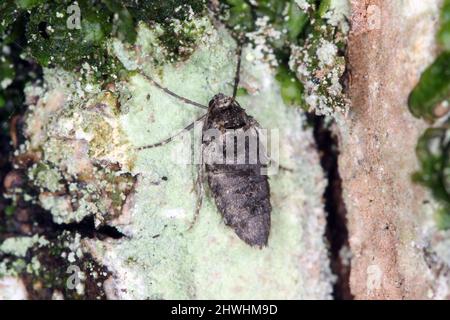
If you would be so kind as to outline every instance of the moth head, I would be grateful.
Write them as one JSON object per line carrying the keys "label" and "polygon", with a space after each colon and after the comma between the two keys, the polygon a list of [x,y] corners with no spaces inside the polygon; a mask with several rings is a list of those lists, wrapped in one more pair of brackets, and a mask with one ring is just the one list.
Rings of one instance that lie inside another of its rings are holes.
{"label": "moth head", "polygon": [[209,108],[212,109],[223,109],[228,107],[233,103],[234,99],[221,93],[219,93],[214,96],[209,103]]}

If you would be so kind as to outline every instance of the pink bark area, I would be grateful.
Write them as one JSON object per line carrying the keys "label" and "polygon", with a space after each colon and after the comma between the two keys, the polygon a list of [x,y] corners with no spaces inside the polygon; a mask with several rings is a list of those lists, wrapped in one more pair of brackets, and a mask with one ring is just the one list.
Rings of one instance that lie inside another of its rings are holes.
{"label": "pink bark area", "polygon": [[411,175],[418,167],[415,150],[418,138],[426,126],[426,122],[414,118],[408,111],[407,100],[409,94],[418,81],[421,73],[433,60],[436,53],[435,34],[439,20],[438,4],[434,1],[352,0],[351,31],[348,44],[349,78],[349,94],[351,102],[351,111],[339,130],[340,150],[339,168],[343,183],[343,196],[348,212],[349,243],[353,254],[350,281],[351,290],[356,299],[410,299],[435,298],[436,278],[426,263],[425,250],[421,242],[424,238],[423,222],[430,219],[427,213],[428,193],[421,187],[411,182]]}

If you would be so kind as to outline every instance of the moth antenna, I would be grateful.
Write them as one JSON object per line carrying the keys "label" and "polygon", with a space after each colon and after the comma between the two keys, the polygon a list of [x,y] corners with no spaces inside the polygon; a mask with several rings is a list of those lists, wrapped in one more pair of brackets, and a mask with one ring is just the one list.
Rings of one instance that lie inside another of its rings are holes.
{"label": "moth antenna", "polygon": [[206,106],[186,98],[179,95],[175,93],[164,87],[156,81],[151,77],[147,75],[142,72],[141,74],[151,82],[158,88],[160,89],[171,96],[176,98],[182,101],[187,104],[193,105],[200,108],[204,109],[208,109],[208,107]]}
{"label": "moth antenna", "polygon": [[143,146],[137,148],[135,149],[139,151],[141,150],[148,149],[156,147],[162,146],[170,142],[176,137],[181,134],[185,131],[188,131],[194,128],[195,122],[202,120],[206,115],[205,113],[204,115],[199,118],[187,126],[182,130],[166,139],[154,144]]}
{"label": "moth antenna", "polygon": [[239,39],[237,42],[237,48],[236,52],[237,58],[237,65],[235,73],[234,83],[233,92],[233,99],[237,98],[236,97],[237,92],[240,79],[240,70],[241,64],[242,44],[242,39]]}

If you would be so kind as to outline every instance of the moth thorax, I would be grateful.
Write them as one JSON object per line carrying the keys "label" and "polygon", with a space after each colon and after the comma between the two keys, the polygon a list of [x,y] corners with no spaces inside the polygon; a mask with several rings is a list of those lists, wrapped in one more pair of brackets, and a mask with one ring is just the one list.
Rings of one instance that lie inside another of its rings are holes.
{"label": "moth thorax", "polygon": [[209,104],[209,108],[217,109],[221,109],[229,107],[232,103],[234,99],[232,97],[224,95],[225,94],[220,93],[218,94],[216,94],[211,100]]}

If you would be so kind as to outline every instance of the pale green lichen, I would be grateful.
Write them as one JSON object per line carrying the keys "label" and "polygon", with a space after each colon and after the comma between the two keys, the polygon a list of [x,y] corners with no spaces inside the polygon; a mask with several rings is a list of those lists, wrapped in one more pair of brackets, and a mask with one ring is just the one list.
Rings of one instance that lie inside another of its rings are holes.
{"label": "pale green lichen", "polygon": [[6,238],[0,246],[0,252],[13,255],[19,257],[24,257],[29,249],[35,245],[41,247],[47,245],[48,241],[44,238],[37,235],[30,237],[16,237]]}
{"label": "pale green lichen", "polygon": [[29,174],[29,178],[35,181],[36,186],[43,188],[51,192],[55,192],[61,189],[62,185],[60,183],[62,176],[58,170],[49,168],[49,166],[45,164],[40,164],[42,165],[36,167],[32,167]]}
{"label": "pale green lichen", "polygon": [[[29,179],[41,192],[36,199],[41,206],[52,213],[55,222],[62,223],[78,222],[88,215],[94,215],[97,226],[119,214],[128,194],[135,180],[127,172],[133,165],[133,156],[129,151],[129,144],[119,122],[120,106],[117,96],[111,91],[101,91],[98,86],[82,87],[75,77],[66,72],[47,69],[45,91],[41,92],[41,96],[37,106],[31,106],[27,118],[27,134],[31,139],[20,148],[20,153],[32,153],[37,151],[41,154],[39,161],[29,168]],[[65,194],[60,193],[65,190]]]}
{"label": "pale green lichen", "polygon": [[8,276],[17,276],[21,274],[27,267],[27,265],[26,261],[22,258],[18,258],[11,261],[8,259],[3,259],[0,263],[0,278],[2,278]]}
{"label": "pale green lichen", "polygon": [[31,274],[38,275],[41,267],[41,264],[38,258],[37,257],[33,257],[31,260],[31,262],[27,264],[26,271],[27,273]]}
{"label": "pale green lichen", "polygon": [[349,30],[349,23],[348,23],[350,15],[350,4],[348,0],[331,0],[330,5],[328,9],[323,16],[327,21],[330,25],[341,28],[339,29],[346,34]]}

